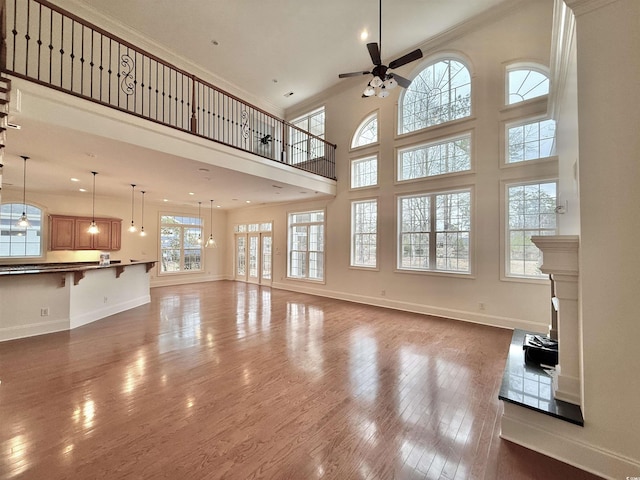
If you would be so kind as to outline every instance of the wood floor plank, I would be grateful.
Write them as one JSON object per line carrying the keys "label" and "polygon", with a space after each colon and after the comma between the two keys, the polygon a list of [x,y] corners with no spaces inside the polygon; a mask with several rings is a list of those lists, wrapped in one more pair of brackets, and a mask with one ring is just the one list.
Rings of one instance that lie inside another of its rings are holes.
{"label": "wood floor plank", "polygon": [[592,475],[499,439],[500,407],[497,394],[511,337],[511,331],[283,291],[253,285],[226,281],[152,289],[151,303],[74,330],[0,344],[0,479],[267,479],[503,479],[595,479]]}

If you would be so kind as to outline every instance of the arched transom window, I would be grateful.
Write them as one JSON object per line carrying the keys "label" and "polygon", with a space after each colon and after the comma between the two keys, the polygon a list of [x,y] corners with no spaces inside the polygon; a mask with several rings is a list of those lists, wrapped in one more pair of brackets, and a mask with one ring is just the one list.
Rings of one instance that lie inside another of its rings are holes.
{"label": "arched transom window", "polygon": [[509,69],[507,75],[507,104],[510,105],[549,94],[549,77],[538,68],[532,67],[526,67],[520,68]]}
{"label": "arched transom window", "polygon": [[466,117],[471,115],[471,79],[469,71],[465,65],[456,59],[444,59],[430,65],[417,76],[403,95],[400,111],[399,126],[399,134],[407,133]]}
{"label": "arched transom window", "polygon": [[366,117],[362,123],[360,124],[355,133],[352,140],[351,148],[356,148],[378,142],[378,131],[377,112],[374,112]]}

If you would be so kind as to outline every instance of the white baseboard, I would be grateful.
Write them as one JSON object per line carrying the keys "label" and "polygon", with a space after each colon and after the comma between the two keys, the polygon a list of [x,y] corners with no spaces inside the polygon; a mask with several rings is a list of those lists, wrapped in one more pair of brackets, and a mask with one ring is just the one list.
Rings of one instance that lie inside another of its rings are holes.
{"label": "white baseboard", "polygon": [[292,291],[375,306],[383,307],[397,310],[423,314],[497,327],[512,329],[516,328],[540,333],[547,332],[548,324],[491,315],[439,307],[428,305],[354,294],[317,288],[312,285],[294,285],[287,283],[273,282],[272,288]]}
{"label": "white baseboard", "polygon": [[150,295],[143,295],[143,296],[102,308],[85,312],[79,315],[72,316],[69,321],[69,327],[72,329],[88,324],[106,317],[112,315],[146,304],[150,302]]}
{"label": "white baseboard", "polygon": [[227,275],[212,275],[193,277],[190,278],[186,275],[165,275],[167,276],[162,276],[151,278],[150,284],[150,288],[180,285],[215,281],[228,280]]}
{"label": "white baseboard", "polygon": [[589,427],[580,427],[526,408],[504,402],[504,411],[501,421],[501,438],[520,445],[581,469],[608,479],[621,479],[640,476],[640,463],[632,459],[581,440],[583,429]]}
{"label": "white baseboard", "polygon": [[6,327],[0,328],[0,342],[5,341],[52,333],[69,330],[69,320],[67,319],[53,321],[34,323],[25,325]]}

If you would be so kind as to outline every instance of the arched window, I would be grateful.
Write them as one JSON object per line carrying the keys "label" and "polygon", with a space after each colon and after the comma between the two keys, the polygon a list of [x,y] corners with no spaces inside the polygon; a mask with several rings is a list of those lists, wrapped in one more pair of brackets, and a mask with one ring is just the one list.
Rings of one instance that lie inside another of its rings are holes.
{"label": "arched window", "polygon": [[421,72],[412,82],[410,86],[404,93],[400,107],[399,134],[407,133],[466,117],[471,115],[471,79],[469,71],[465,65],[456,59],[444,59],[430,65]]}
{"label": "arched window", "polygon": [[25,205],[21,203],[7,203],[0,206],[0,258],[42,257],[43,253],[42,242],[42,223],[43,213],[41,209],[32,205],[26,205],[26,212],[30,227],[25,228],[16,226],[17,223],[25,209]]}
{"label": "arched window", "polygon": [[506,104],[511,105],[549,94],[549,79],[547,74],[539,67],[516,67],[507,70],[507,93]]}
{"label": "arched window", "polygon": [[351,148],[356,148],[378,142],[377,113],[376,111],[365,118],[363,122],[358,127],[352,139]]}

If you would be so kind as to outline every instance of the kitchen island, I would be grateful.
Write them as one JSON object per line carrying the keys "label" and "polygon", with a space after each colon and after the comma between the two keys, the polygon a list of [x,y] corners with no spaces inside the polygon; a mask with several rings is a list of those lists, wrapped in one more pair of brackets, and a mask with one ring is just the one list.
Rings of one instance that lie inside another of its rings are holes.
{"label": "kitchen island", "polygon": [[9,340],[66,330],[70,330],[117,313],[149,303],[150,299],[149,271],[156,261],[132,261],[127,262],[113,262],[108,265],[100,265],[96,262],[27,264],[23,265],[0,265],[0,341]]}

